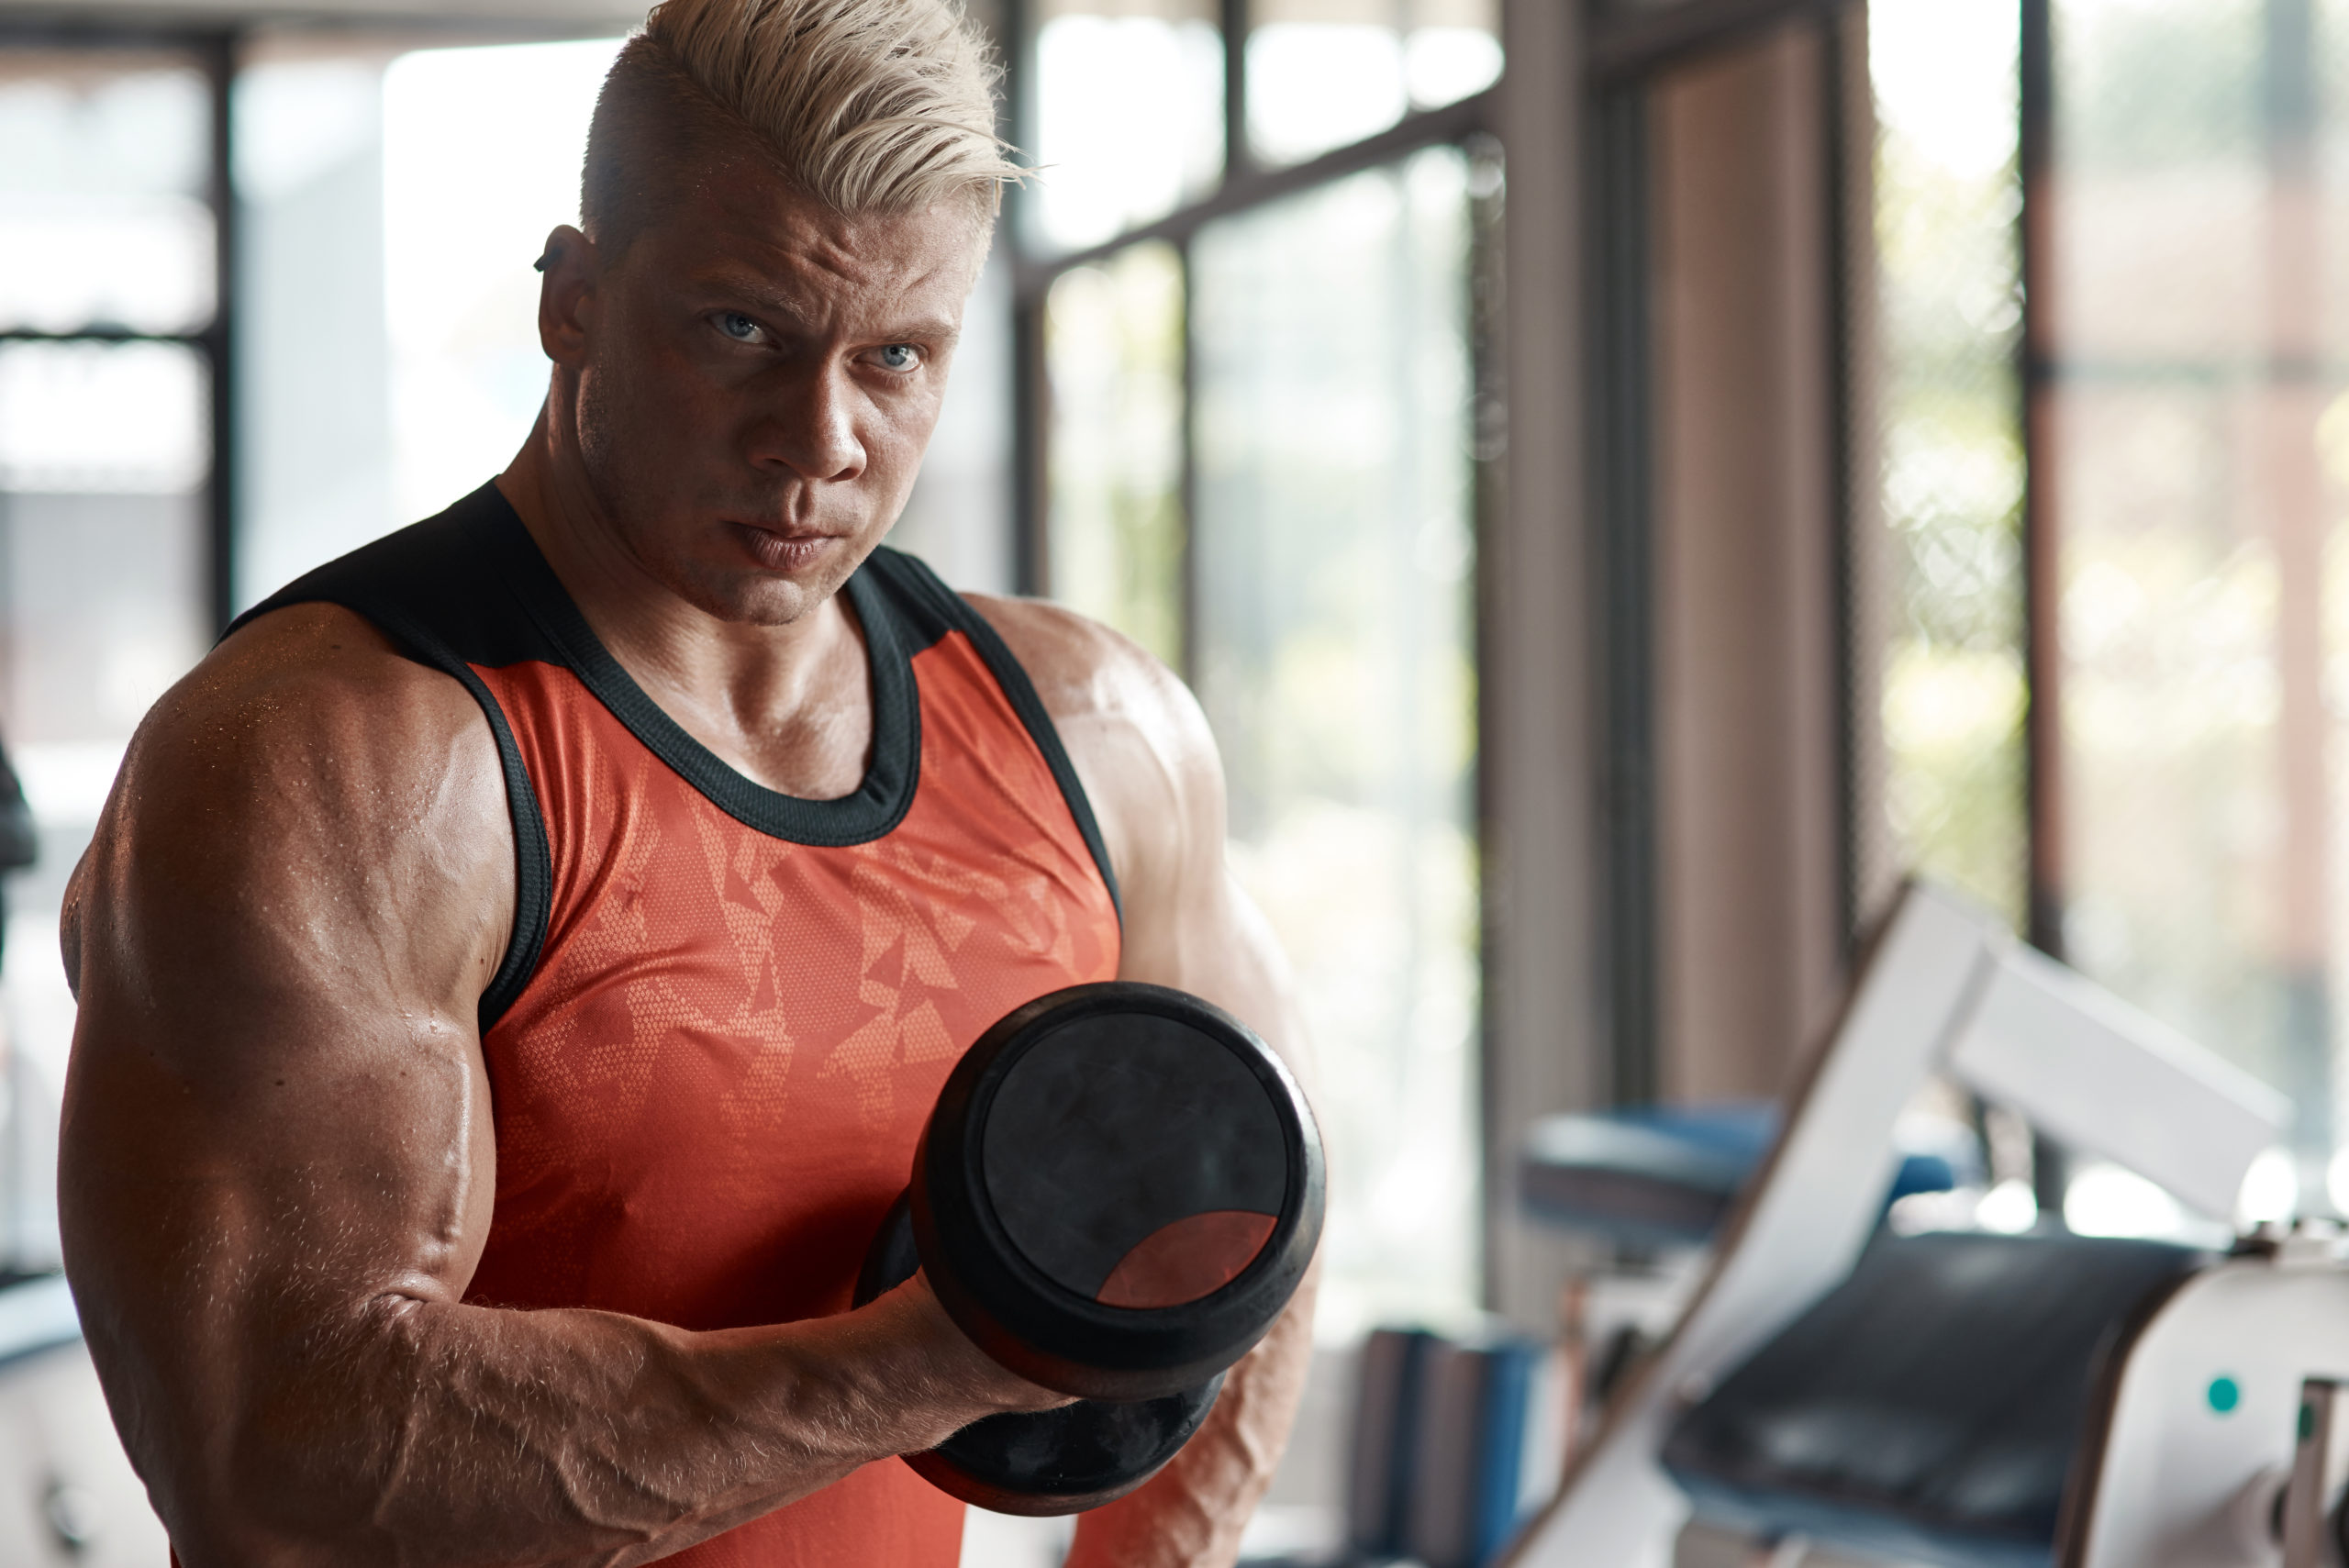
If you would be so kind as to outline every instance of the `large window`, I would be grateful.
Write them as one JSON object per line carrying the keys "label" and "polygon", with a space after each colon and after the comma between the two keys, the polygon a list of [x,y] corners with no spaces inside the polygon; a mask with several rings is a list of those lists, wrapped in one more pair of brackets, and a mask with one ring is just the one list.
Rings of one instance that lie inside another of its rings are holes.
{"label": "large window", "polygon": [[[1481,117],[1408,117],[1487,87],[1500,66],[1491,8],[1475,5],[1260,5],[1246,39],[1222,39],[1208,8],[1046,6],[1024,83],[1043,165],[1020,223],[1038,375],[1024,411],[1037,449],[1032,584],[1122,630],[1191,679],[1217,734],[1231,790],[1232,864],[1295,963],[1321,1068],[1317,1096],[1333,1151],[1323,1329],[1341,1340],[1383,1318],[1452,1318],[1476,1303],[1479,1252],[1475,1097],[1479,962],[1474,628],[1476,519],[1470,306],[1481,214],[1498,203],[1498,155],[1464,148]],[[1168,62],[1141,99],[1108,95],[1078,61],[1115,56]],[[1098,183],[1100,160],[1136,136],[1153,149],[1133,179]],[[1380,132],[1397,140],[1367,155],[1352,144]],[[1247,139],[1225,161],[1227,127]]]}
{"label": "large window", "polygon": [[2333,999],[2344,956],[2342,717],[2349,695],[2349,321],[2348,6],[2314,0],[2061,0],[2051,8],[2047,166],[2035,173],[2047,245],[2034,349],[2043,367],[2033,420],[2045,623],[2061,648],[2041,673],[2057,745],[2045,828],[2061,850],[2049,862],[2072,959],[2293,1095],[2306,1197],[2319,1204],[2337,1128],[2343,1028]]}
{"label": "large window", "polygon": [[[1886,504],[1896,546],[1897,607],[1885,678],[1892,825],[1909,862],[1969,888],[2074,963],[2290,1094],[2299,1207],[2349,1210],[2349,1162],[2342,1161],[2344,1032],[2335,1002],[2344,961],[2342,716],[2349,703],[2349,8],[2333,0],[2051,0],[1988,19],[1957,0],[1875,0],[1871,13],[1882,137],[1878,217],[1885,310]],[[2169,1211],[2155,1202],[2120,1221],[2156,1227]]]}
{"label": "large window", "polygon": [[1317,1099],[1335,1146],[1329,1251],[1333,1327],[1376,1313],[1440,1316],[1472,1300],[1476,1270],[1474,1103],[1477,950],[1472,573],[1475,547],[1468,415],[1469,159],[1444,147],[1208,228],[1195,244],[1197,370],[1196,683],[1224,755],[1236,870],[1287,946],[1326,1061]]}

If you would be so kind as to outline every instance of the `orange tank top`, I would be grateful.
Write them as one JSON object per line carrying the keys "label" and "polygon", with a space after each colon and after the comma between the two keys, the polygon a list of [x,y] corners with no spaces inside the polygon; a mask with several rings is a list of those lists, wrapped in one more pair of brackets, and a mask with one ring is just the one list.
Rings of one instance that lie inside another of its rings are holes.
{"label": "orange tank top", "polygon": [[[1114,879],[1085,796],[1028,678],[986,622],[912,557],[877,550],[844,588],[868,645],[874,717],[873,762],[859,791],[836,801],[805,801],[766,790],[718,761],[660,710],[600,644],[502,495],[487,485],[450,510],[318,569],[248,613],[324,600],[366,616],[410,657],[458,678],[478,700],[498,742],[518,850],[518,909],[509,953],[481,1002],[498,1159],[494,1221],[466,1299],[507,1307],[600,1307],[697,1330],[774,1323],[845,1311],[866,1244],[908,1176],[916,1138],[952,1062],[1000,1015],[1046,991],[1116,974],[1120,940]],[[954,1568],[964,1510],[892,1459],[668,1560],[691,1568]]]}

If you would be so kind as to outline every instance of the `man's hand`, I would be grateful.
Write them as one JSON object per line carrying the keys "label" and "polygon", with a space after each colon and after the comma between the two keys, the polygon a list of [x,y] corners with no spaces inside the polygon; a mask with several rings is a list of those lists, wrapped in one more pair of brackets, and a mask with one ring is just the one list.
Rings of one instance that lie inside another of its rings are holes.
{"label": "man's hand", "polygon": [[[1311,1090],[1305,1031],[1278,948],[1262,917],[1231,879],[1225,858],[1226,799],[1221,766],[1203,714],[1182,683],[1132,643],[1083,618],[1041,602],[984,598],[975,601],[1030,673],[1080,777],[1119,879],[1123,918],[1121,977],[1181,988],[1216,1003],[1257,1029]],[[1230,1373],[1210,1419],[1164,1472],[1129,1497],[1082,1517],[1070,1568],[1223,1568],[1236,1560],[1241,1530],[1272,1478],[1301,1397],[1309,1351],[1315,1279],[1310,1273],[1278,1325]]]}
{"label": "man's hand", "polygon": [[367,1562],[631,1564],[659,1558],[817,1489],[875,1458],[928,1448],[971,1419],[1063,1402],[996,1365],[957,1331],[918,1277],[858,1312],[780,1327],[701,1334],[593,1311],[511,1312],[464,1304],[492,1211],[495,1155],[475,1004],[504,954],[515,898],[514,849],[495,751],[481,714],[456,682],[401,658],[355,615],[313,606],[276,613],[231,639],[166,697],[142,728],[67,902],[64,950],[81,1005],[63,1122],[61,1193],[68,1271],[117,1426],[187,1568]]}

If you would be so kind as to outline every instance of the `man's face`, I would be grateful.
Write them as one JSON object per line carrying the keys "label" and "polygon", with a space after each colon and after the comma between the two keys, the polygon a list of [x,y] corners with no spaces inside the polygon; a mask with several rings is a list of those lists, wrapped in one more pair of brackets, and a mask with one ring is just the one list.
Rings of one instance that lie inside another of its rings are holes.
{"label": "man's face", "polygon": [[575,308],[578,442],[595,500],[642,569],[693,604],[719,618],[775,626],[796,619],[832,595],[884,536],[903,507],[936,421],[962,313],[985,252],[985,225],[961,202],[907,215],[844,217],[797,195],[753,157],[718,161],[616,261],[606,259]]}

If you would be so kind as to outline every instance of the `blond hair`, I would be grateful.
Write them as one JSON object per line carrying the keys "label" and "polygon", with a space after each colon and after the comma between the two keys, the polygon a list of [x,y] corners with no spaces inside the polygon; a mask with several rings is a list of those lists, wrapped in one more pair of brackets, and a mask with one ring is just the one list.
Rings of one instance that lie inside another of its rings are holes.
{"label": "blond hair", "polygon": [[957,0],[662,0],[620,52],[604,84],[591,126],[582,191],[582,222],[598,245],[622,250],[719,143],[751,141],[799,191],[843,213],[902,213],[963,198],[988,216],[999,206],[1002,187],[1023,177],[995,129],[996,88],[1000,73],[987,43]]}

